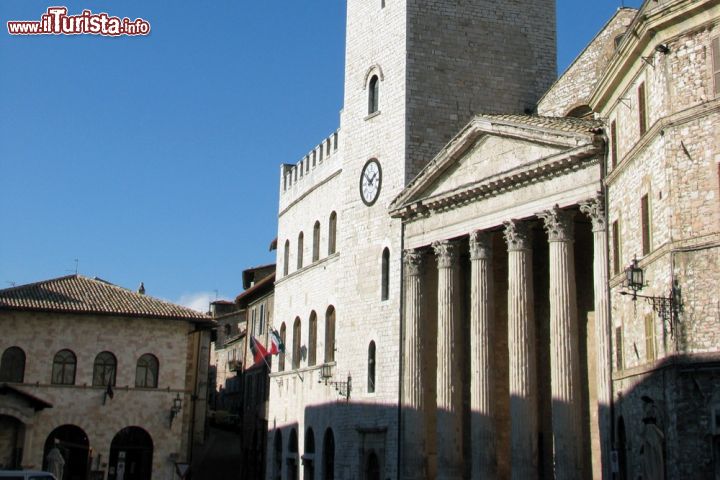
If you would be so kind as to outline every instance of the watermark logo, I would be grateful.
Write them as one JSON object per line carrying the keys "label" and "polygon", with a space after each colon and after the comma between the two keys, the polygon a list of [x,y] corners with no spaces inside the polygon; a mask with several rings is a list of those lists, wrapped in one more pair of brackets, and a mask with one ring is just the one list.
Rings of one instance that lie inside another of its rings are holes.
{"label": "watermark logo", "polygon": [[68,15],[68,8],[59,6],[48,8],[39,21],[7,21],[8,33],[12,35],[74,35],[87,34],[107,36],[125,36],[148,35],[151,29],[149,22],[141,18],[133,20],[111,16],[106,13],[93,13],[89,10],[83,10],[81,14],[75,15]]}

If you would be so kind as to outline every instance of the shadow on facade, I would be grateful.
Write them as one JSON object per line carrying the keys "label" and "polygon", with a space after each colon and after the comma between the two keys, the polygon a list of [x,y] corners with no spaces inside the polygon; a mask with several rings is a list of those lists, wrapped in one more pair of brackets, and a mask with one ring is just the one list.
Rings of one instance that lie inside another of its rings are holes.
{"label": "shadow on facade", "polygon": [[628,370],[615,375],[615,400],[613,416],[614,448],[617,453],[618,472],[615,478],[622,480],[653,479],[720,478],[720,357],[682,356],[669,358],[657,363],[651,368]]}

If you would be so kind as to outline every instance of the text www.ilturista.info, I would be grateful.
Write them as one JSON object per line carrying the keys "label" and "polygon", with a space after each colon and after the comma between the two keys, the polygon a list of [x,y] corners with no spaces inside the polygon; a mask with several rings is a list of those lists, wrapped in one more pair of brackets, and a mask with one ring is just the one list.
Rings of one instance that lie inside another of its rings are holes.
{"label": "text www.ilturista.info", "polygon": [[67,15],[68,9],[64,7],[49,7],[46,13],[42,15],[40,21],[7,21],[8,33],[12,35],[69,35],[88,34],[108,36],[123,36],[148,35],[151,29],[149,22],[141,18],[133,20],[111,16],[106,13],[93,13],[89,10],[84,10],[78,15]]}

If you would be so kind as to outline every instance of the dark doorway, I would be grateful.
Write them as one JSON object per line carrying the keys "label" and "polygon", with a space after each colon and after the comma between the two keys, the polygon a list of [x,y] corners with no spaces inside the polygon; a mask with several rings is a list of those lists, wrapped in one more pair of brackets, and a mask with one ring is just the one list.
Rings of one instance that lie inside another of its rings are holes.
{"label": "dark doorway", "polygon": [[380,480],[380,467],[379,460],[375,452],[371,452],[368,456],[366,461],[365,476],[365,480]]}
{"label": "dark doorway", "polygon": [[152,475],[153,442],[151,437],[144,429],[137,427],[126,427],[118,432],[112,440],[109,459],[109,465],[108,480],[151,480]]}
{"label": "dark doorway", "polygon": [[332,430],[329,427],[325,432],[323,444],[323,474],[324,480],[334,480],[334,464],[335,448],[334,435]]}
{"label": "dark doorway", "polygon": [[63,478],[58,480],[87,480],[90,461],[89,454],[89,442],[88,437],[82,429],[74,425],[63,425],[53,430],[48,436],[44,445],[43,462],[43,469],[47,468],[46,458],[52,448],[56,443],[65,461],[63,472]]}
{"label": "dark doorway", "polygon": [[618,480],[628,480],[627,471],[627,454],[626,452],[627,444],[625,425],[623,417],[620,417],[618,421],[618,450],[619,472]]}

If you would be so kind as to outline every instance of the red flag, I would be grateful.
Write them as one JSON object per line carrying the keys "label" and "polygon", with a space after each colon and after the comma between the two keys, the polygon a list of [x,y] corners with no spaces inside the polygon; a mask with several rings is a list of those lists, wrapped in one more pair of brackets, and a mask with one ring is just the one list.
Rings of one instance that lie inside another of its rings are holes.
{"label": "red flag", "polygon": [[254,364],[265,361],[265,359],[269,354],[264,346],[260,342],[256,340],[254,336],[250,336],[250,348],[254,358]]}

